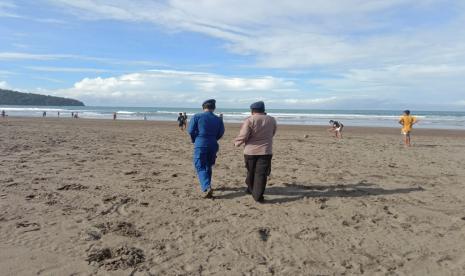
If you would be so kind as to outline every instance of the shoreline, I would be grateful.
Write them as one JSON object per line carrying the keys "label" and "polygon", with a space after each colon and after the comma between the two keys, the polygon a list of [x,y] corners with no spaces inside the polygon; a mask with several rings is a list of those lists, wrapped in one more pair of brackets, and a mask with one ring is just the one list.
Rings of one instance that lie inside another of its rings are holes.
{"label": "shoreline", "polygon": [[[337,120],[347,126],[372,127],[380,127],[397,128],[401,112],[397,110],[341,110],[293,109],[268,109],[269,114],[277,119],[280,125],[296,125],[327,126],[329,120]],[[17,107],[7,111],[7,115],[14,117],[33,118],[42,118],[42,112],[47,111],[47,117],[56,118],[59,111],[62,118],[71,118],[72,112],[78,112],[80,118],[106,120],[112,120],[116,111],[118,120],[144,120],[144,117],[150,121],[176,121],[179,111],[186,112],[189,117],[201,111],[199,108],[177,108],[161,107],[148,108],[128,107],[124,108],[110,107],[86,107],[79,110],[68,109],[67,107],[47,110],[39,107]],[[438,129],[465,130],[465,111],[415,111],[414,115],[419,119],[419,123],[414,127],[420,129]],[[216,110],[216,114],[224,114],[224,121],[230,123],[241,123],[251,112],[247,109],[226,108]]]}
{"label": "shoreline", "polygon": [[[79,118],[80,119],[50,117],[46,118],[30,117],[23,117],[17,116],[15,117],[8,117],[5,119],[0,118],[0,123],[10,120],[12,122],[25,122],[29,121],[40,122],[61,122],[80,121],[92,123],[101,123],[103,124],[110,123],[160,125],[172,126],[177,128],[177,124],[175,121],[159,120],[140,120],[136,119],[132,120],[122,119],[115,120],[109,119]],[[369,126],[352,126],[344,125],[344,134],[368,134],[366,135],[374,134],[397,135],[401,136],[401,127]],[[437,128],[414,128],[412,134],[414,136],[436,136],[434,137],[442,136],[465,137],[465,129]],[[313,131],[314,130],[326,131],[330,126],[314,125],[280,124],[278,121],[278,129],[293,130],[302,131],[306,129]],[[229,122],[225,122],[225,126],[233,128],[239,128],[242,123]]]}

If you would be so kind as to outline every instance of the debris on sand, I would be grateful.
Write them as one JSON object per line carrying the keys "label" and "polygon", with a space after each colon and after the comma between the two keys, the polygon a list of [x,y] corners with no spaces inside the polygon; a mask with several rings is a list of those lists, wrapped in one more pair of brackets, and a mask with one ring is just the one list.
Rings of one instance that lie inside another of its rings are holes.
{"label": "debris on sand", "polygon": [[99,267],[103,267],[107,270],[116,270],[120,269],[123,270],[134,267],[141,263],[145,261],[145,255],[142,249],[133,247],[123,246],[119,246],[121,247],[111,248],[106,247],[98,249],[99,248],[93,249],[88,253],[86,260],[89,264],[94,265]]}
{"label": "debris on sand", "polygon": [[260,240],[264,241],[265,242],[269,239],[270,233],[270,229],[266,228],[259,228],[258,231],[259,236]]}

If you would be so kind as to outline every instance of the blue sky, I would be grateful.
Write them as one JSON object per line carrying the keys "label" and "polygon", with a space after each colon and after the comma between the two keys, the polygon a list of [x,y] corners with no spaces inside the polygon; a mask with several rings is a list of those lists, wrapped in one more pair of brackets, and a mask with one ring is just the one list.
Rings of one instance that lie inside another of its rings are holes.
{"label": "blue sky", "polygon": [[215,97],[221,105],[228,107],[243,107],[256,100],[265,100],[271,108],[416,109],[465,110],[465,3],[461,1],[435,0],[416,1],[412,0],[290,0],[286,1],[244,0],[141,0],[135,1],[111,0],[48,0],[26,1],[0,0],[0,87],[82,99],[87,105],[150,106],[198,106],[203,99]]}

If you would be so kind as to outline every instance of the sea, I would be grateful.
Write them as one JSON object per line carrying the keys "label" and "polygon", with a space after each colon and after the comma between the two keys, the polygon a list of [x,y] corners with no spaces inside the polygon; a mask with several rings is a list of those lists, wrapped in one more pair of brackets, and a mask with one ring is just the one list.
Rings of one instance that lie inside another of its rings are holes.
{"label": "sea", "polygon": [[[176,121],[179,112],[186,112],[189,117],[201,111],[199,108],[177,108],[155,107],[101,107],[97,106],[75,107],[9,106],[0,106],[0,110],[5,110],[8,116],[21,117],[42,117],[44,111],[47,113],[47,117],[57,117],[59,112],[61,118],[71,118],[71,112],[78,113],[80,118],[97,119],[103,119],[112,120],[114,112],[117,112],[117,118],[121,120],[146,120],[169,121]],[[276,118],[279,124],[298,125],[328,125],[329,120],[336,120],[342,122],[346,127],[351,126],[382,127],[399,127],[398,122],[402,110],[329,110],[307,109],[268,109],[267,113]],[[415,127],[422,128],[447,129],[461,129],[465,130],[465,111],[418,111],[412,110],[412,114],[418,117],[419,122]],[[250,111],[246,109],[235,109],[225,108],[216,110],[216,114],[223,114],[224,122],[237,123],[242,122],[244,118],[250,115]]]}

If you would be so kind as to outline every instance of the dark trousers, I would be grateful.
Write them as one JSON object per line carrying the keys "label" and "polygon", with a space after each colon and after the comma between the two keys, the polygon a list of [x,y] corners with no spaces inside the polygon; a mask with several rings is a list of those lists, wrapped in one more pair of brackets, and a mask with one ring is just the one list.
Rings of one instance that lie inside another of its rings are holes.
{"label": "dark trousers", "polygon": [[247,171],[246,183],[248,187],[248,190],[252,195],[255,201],[262,201],[266,186],[267,182],[267,179],[271,172],[271,165],[272,155],[244,155],[245,164]]}

